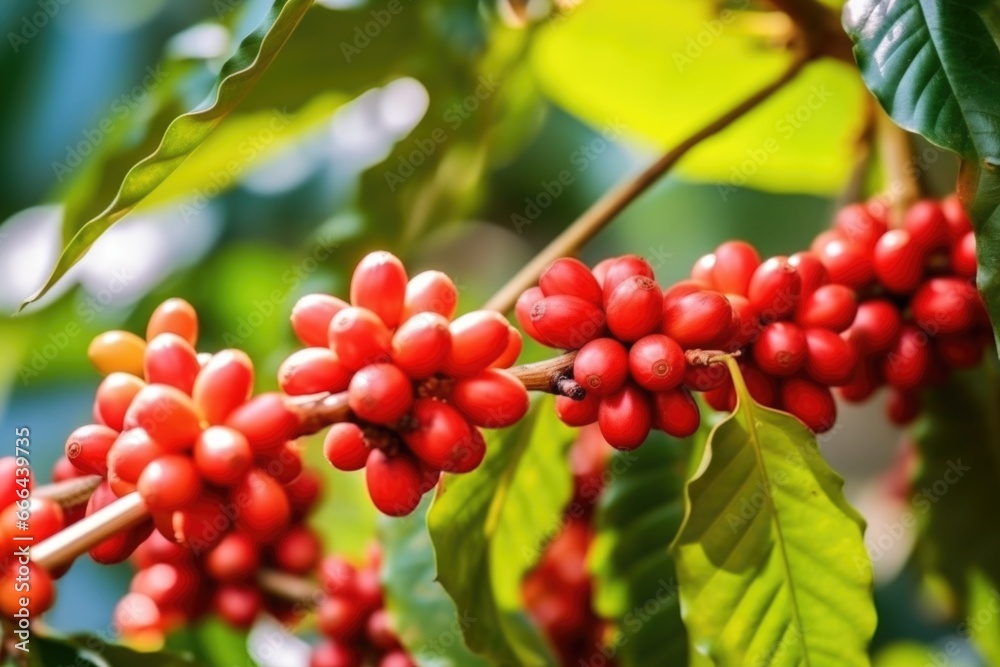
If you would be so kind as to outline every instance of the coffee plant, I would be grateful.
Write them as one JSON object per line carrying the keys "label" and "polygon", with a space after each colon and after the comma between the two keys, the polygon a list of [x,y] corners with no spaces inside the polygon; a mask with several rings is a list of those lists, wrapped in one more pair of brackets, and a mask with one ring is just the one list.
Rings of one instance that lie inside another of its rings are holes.
{"label": "coffee plant", "polygon": [[[74,422],[46,482],[32,462],[51,447],[15,414],[15,446],[0,461],[0,656],[14,665],[380,667],[713,665],[728,666],[1000,665],[1000,541],[989,517],[1000,501],[997,356],[1000,306],[1000,11],[990,2],[773,0],[766,3],[455,0],[374,4],[274,0],[267,10],[217,2],[215,17],[176,36],[166,47],[163,76],[115,102],[127,111],[88,133],[55,166],[61,250],[47,278],[10,322],[11,375],[28,384],[86,356],[89,419]],[[119,276],[68,311],[58,293],[75,279],[89,290],[108,257],[152,263],[152,250],[122,231],[130,221],[180,201],[167,223],[199,257],[216,211],[233,209],[265,243],[138,288]],[[630,142],[665,150],[649,166],[575,209],[572,191],[605,182]],[[72,10],[41,2],[9,36],[15,54]],[[105,618],[73,589],[104,584],[104,572],[128,571]],[[773,218],[808,209],[819,225],[798,217],[777,239],[759,233]],[[687,190],[707,193],[741,224],[719,224]],[[0,258],[17,242],[27,227],[15,217],[0,229]],[[782,209],[776,201],[825,195],[832,205]],[[321,219],[309,250],[286,246]],[[134,289],[128,314],[115,315],[114,294]],[[105,631],[71,634],[67,613]],[[641,209],[671,187],[678,205]],[[274,247],[292,264],[272,282]]]}

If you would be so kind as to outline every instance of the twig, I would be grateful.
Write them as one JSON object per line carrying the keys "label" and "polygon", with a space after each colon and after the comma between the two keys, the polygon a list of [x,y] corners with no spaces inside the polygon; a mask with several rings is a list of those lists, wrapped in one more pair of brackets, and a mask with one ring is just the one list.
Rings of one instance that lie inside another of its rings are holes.
{"label": "twig", "polygon": [[915,169],[910,135],[892,121],[884,111],[878,110],[878,136],[881,159],[887,182],[886,192],[891,199],[891,207],[893,215],[890,226],[897,227],[902,224],[902,218],[907,208],[920,197],[921,189]]}
{"label": "twig", "polygon": [[573,351],[549,360],[523,365],[511,368],[509,372],[520,380],[528,390],[541,391],[570,397],[575,400],[582,400],[585,396],[585,389],[571,378],[573,363],[577,353]]}
{"label": "twig", "polygon": [[260,571],[257,576],[257,581],[261,589],[267,593],[286,600],[297,602],[311,609],[317,605],[325,595],[323,589],[312,581],[283,572],[265,569]]}
{"label": "twig", "polygon": [[754,108],[793,79],[803,68],[808,61],[808,57],[797,57],[782,75],[688,137],[635,177],[617,186],[605,194],[544,248],[516,274],[484,305],[484,309],[506,312],[512,308],[519,295],[534,284],[545,267],[557,258],[574,253],[641,194],[672,168],[686,153],[706,139],[722,130]]}
{"label": "twig", "polygon": [[812,57],[826,56],[853,64],[854,60],[851,41],[842,28],[839,13],[815,0],[771,0],[771,4],[787,15],[798,26],[807,53]]}
{"label": "twig", "polygon": [[57,502],[64,508],[72,508],[85,503],[100,483],[102,478],[98,475],[88,475],[88,476],[73,478],[59,482],[50,483],[35,488],[32,495],[36,497],[49,499]]}
{"label": "twig", "polygon": [[866,101],[862,128],[855,141],[855,159],[850,176],[841,198],[843,204],[855,203],[863,200],[866,194],[865,187],[871,169],[873,153],[873,146],[876,136],[876,128],[878,113],[877,104],[873,98],[867,97]]}

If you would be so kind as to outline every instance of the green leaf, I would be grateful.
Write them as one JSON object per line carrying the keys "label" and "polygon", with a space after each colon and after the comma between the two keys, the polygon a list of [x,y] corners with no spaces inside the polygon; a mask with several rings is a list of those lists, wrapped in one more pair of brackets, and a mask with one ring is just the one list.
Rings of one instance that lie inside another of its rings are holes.
{"label": "green leaf", "polygon": [[462,627],[471,624],[469,616],[460,617],[454,603],[435,577],[434,553],[426,525],[426,516],[431,500],[426,497],[416,511],[407,517],[396,519],[383,519],[381,523],[383,562],[381,575],[387,607],[400,640],[410,656],[422,667],[487,667],[490,663],[475,655],[466,647],[461,634]]}
{"label": "green leaf", "polygon": [[571,495],[572,481],[565,455],[576,434],[556,419],[552,396],[537,401],[527,416],[515,426],[498,432],[487,432],[488,451],[483,464],[472,473],[446,476],[428,513],[428,525],[436,556],[438,579],[455,602],[460,617],[470,619],[464,633],[468,646],[494,663],[505,666],[556,664],[548,645],[524,612],[521,591],[522,576],[537,563],[547,537],[562,520],[562,512]]}
{"label": "green leaf", "polygon": [[147,667],[205,667],[205,665],[192,659],[165,651],[149,652],[140,652],[115,644],[108,644],[106,639],[96,635],[77,635],[67,638],[33,635],[29,642],[28,664],[34,667],[52,667],[56,665],[72,665],[76,667],[133,667],[138,664]]}
{"label": "green leaf", "polygon": [[171,633],[167,638],[166,649],[191,658],[208,667],[252,667],[253,663],[248,655],[246,631],[236,629],[214,616],[207,616],[196,624]]}
{"label": "green leaf", "polygon": [[[532,58],[543,90],[556,103],[617,140],[639,137],[662,149],[674,146],[704,124],[778,77],[790,65],[787,51],[766,46],[775,42],[753,30],[770,23],[757,8],[746,12],[747,4],[657,0],[624,3],[613,0],[590,0],[577,6],[566,19],[552,22],[540,33]],[[788,85],[719,135],[705,141],[678,165],[678,173],[694,180],[717,182],[724,195],[730,186],[746,186],[779,192],[838,193],[849,177],[858,134],[862,127],[865,92],[853,68],[829,60],[812,64]],[[588,165],[600,147],[596,143],[592,150],[576,153],[574,165]]]}
{"label": "green leaf", "polygon": [[863,542],[864,519],[844,500],[842,479],[824,462],[812,433],[791,415],[762,407],[751,399],[734,358],[728,362],[738,394],[738,409],[712,431],[700,468],[687,487],[687,513],[673,548],[680,586],[682,613],[694,650],[712,658],[719,667],[760,664],[816,667],[870,664],[866,649],[876,626],[870,561]]}
{"label": "green leaf", "polygon": [[157,149],[128,171],[114,199],[105,210],[83,226],[65,247],[51,275],[42,287],[25,301],[22,307],[40,298],[72,267],[107,229],[130,211],[172,173],[211,133],[231,110],[238,105],[276,57],[311,5],[311,0],[275,0],[268,15],[255,31],[245,38],[236,53],[222,68],[214,100],[209,106],[177,117],[168,126]]}

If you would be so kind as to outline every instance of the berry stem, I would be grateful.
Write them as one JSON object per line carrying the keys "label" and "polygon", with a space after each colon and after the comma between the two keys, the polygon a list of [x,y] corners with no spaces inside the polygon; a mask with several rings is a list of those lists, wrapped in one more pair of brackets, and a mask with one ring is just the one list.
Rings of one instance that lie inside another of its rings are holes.
{"label": "berry stem", "polygon": [[906,209],[921,197],[921,188],[915,167],[910,134],[894,123],[885,112],[879,109],[877,118],[879,147],[887,184],[886,189],[891,205],[890,227],[900,228]]}
{"label": "berry stem", "polygon": [[573,351],[548,360],[513,367],[508,371],[521,381],[528,390],[535,391],[540,391],[567,396],[575,400],[582,400],[586,394],[584,388],[574,381],[571,376],[573,363],[577,353]]}
{"label": "berry stem", "polygon": [[325,595],[321,587],[311,581],[283,572],[266,569],[260,571],[257,576],[257,582],[263,591],[279,598],[300,603],[310,609],[316,607]]}
{"label": "berry stem", "polygon": [[72,508],[87,502],[90,496],[100,483],[102,478],[97,475],[90,475],[42,485],[33,490],[33,496],[49,499],[57,502],[64,508]]}
{"label": "berry stem", "polygon": [[484,309],[505,313],[511,309],[522,292],[534,284],[545,267],[559,257],[574,254],[633,201],[665,174],[689,151],[703,141],[722,130],[754,108],[797,76],[810,59],[806,56],[798,56],[778,78],[754,93],[679,143],[639,174],[611,189],[554,239],[517,273],[484,305]]}

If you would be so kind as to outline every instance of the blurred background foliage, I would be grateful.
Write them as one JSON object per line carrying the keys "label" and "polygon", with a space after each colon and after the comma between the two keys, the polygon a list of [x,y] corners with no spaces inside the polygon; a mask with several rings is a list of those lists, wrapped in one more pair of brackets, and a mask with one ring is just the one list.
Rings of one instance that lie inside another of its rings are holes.
{"label": "blurred background foliage", "polygon": [[[473,309],[611,185],[648,164],[657,154],[780,73],[791,57],[780,49],[791,33],[786,19],[758,2],[676,0],[523,2],[460,0],[399,0],[400,14],[385,15],[386,1],[326,0],[315,4],[262,80],[202,146],[138,208],[112,229],[47,297],[16,318],[8,314],[46,278],[64,239],[109,204],[129,167],[153,150],[170,119],[203,103],[222,64],[270,8],[266,0],[72,0],[4,3],[0,9],[5,44],[0,49],[0,145],[0,346],[0,398],[3,434],[22,424],[32,428],[35,470],[44,480],[72,427],[87,422],[98,377],[86,363],[85,348],[95,333],[115,327],[141,331],[156,303],[178,295],[194,303],[202,319],[202,350],[241,346],[256,360],[258,389],[274,388],[277,365],[295,346],[286,317],[296,298],[313,291],[343,294],[356,259],[376,247],[401,255],[412,273],[431,267],[450,272],[462,290],[462,309]],[[827,62],[809,66],[803,75],[730,129],[707,141],[583,249],[588,262],[626,251],[649,257],[664,285],[686,275],[692,262],[727,238],[749,239],[765,256],[802,250],[829,221],[854,172],[859,136],[871,107],[856,70]],[[961,664],[983,664],[958,635],[947,597],[909,565],[907,536],[877,563],[880,666],[911,664],[953,640],[962,642]],[[848,495],[874,526],[894,518],[874,486],[892,465],[900,435],[886,425],[877,400],[869,408],[843,407],[840,427],[821,443],[832,464],[848,478]],[[81,558],[63,582],[49,624],[61,631],[106,631],[112,607],[127,585],[127,567],[98,567]],[[358,476],[337,475],[311,446],[312,462],[329,477],[325,504],[315,520],[329,548],[359,555],[377,527]],[[954,182],[954,161],[937,152],[923,177],[939,195]],[[226,631],[210,625],[177,640],[219,646]],[[881,186],[877,168],[865,184],[871,193]]]}

